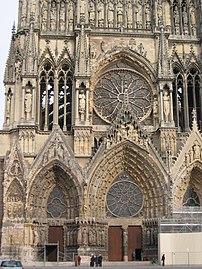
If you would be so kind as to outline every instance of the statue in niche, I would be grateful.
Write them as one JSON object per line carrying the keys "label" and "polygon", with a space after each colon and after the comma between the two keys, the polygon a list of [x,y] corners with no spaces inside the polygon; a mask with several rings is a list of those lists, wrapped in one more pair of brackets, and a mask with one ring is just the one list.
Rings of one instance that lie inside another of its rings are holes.
{"label": "statue in niche", "polygon": [[117,6],[117,27],[122,27],[123,25],[123,6],[121,2],[119,1],[118,5]]}
{"label": "statue in niche", "polygon": [[33,230],[33,245],[36,246],[38,245],[39,241],[39,236],[37,227],[34,227]]}
{"label": "statue in niche", "polygon": [[21,11],[22,9],[21,18],[22,26],[25,26],[26,25],[27,11],[27,1],[23,1],[22,3],[22,7]]}
{"label": "statue in niche", "polygon": [[56,31],[56,4],[53,0],[50,14],[50,22],[51,26],[50,24],[50,30],[54,31],[55,29]]}
{"label": "statue in niche", "polygon": [[69,13],[69,30],[72,31],[73,29],[74,15],[74,5],[73,1],[70,1],[69,4],[68,15]]}
{"label": "statue in niche", "polygon": [[184,34],[188,34],[188,16],[185,5],[182,9],[182,14],[183,26],[184,30],[183,28],[184,31]]}
{"label": "statue in niche", "polygon": [[108,27],[111,28],[113,27],[114,17],[114,5],[110,0],[108,7]]}
{"label": "statue in niche", "polygon": [[86,100],[85,93],[83,89],[81,89],[79,93],[79,105],[78,109],[79,107],[80,120],[83,121],[84,119],[84,115],[86,108]]}
{"label": "statue in niche", "polygon": [[194,159],[200,159],[201,151],[201,149],[198,142],[196,140],[193,147]]}
{"label": "statue in niche", "polygon": [[163,97],[163,107],[165,119],[165,122],[168,122],[169,121],[170,107],[170,98],[168,90],[165,90]]}
{"label": "statue in niche", "polygon": [[90,24],[91,26],[95,26],[95,6],[93,2],[91,0],[89,8],[89,18]]}
{"label": "statue in niche", "polygon": [[129,0],[127,4],[126,11],[127,26],[128,28],[132,28],[133,24],[132,21],[133,23],[133,9],[131,1]]}
{"label": "statue in niche", "polygon": [[10,117],[11,103],[11,95],[7,94],[6,101],[6,119],[9,119]]}
{"label": "statue in niche", "polygon": [[103,27],[104,25],[104,6],[102,2],[100,1],[98,4],[98,25],[99,27]]}
{"label": "statue in niche", "polygon": [[15,74],[17,79],[19,79],[21,72],[21,68],[22,64],[20,60],[18,58],[15,63]]}
{"label": "statue in niche", "polygon": [[24,103],[25,111],[26,119],[30,119],[31,115],[32,107],[32,93],[31,89],[26,89],[25,94],[25,99]]}
{"label": "statue in niche", "polygon": [[48,4],[47,0],[44,0],[43,3],[41,10],[42,17],[41,22],[41,27],[42,31],[46,31],[47,24],[48,10]]}
{"label": "statue in niche", "polygon": [[195,7],[193,3],[191,3],[190,10],[189,9],[190,13],[190,20],[192,35],[195,35],[196,31],[196,20]]}
{"label": "statue in niche", "polygon": [[146,29],[150,29],[151,27],[151,10],[150,12],[151,7],[151,3],[147,2],[145,9],[145,13],[146,23]]}
{"label": "statue in niche", "polygon": [[60,30],[63,31],[65,30],[65,4],[62,0],[60,8]]}
{"label": "statue in niche", "polygon": [[136,6],[136,10],[135,13],[136,11],[137,24],[137,28],[140,29],[142,28],[142,2],[140,1],[139,0]]}
{"label": "statue in niche", "polygon": [[82,236],[83,234],[83,243],[84,245],[88,245],[88,233],[85,227],[83,230]]}
{"label": "statue in niche", "polygon": [[179,26],[180,22],[178,9],[176,5],[174,8],[174,15],[173,13],[174,17],[174,21],[175,33],[178,34],[179,34]]}

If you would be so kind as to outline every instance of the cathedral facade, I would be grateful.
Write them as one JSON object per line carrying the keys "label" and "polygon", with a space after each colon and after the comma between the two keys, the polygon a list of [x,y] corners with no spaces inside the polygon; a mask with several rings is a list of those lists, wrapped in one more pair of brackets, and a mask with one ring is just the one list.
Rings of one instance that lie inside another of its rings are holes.
{"label": "cathedral facade", "polygon": [[45,251],[47,260],[56,260],[56,255],[62,262],[71,259],[74,253],[85,257],[93,253],[102,254],[105,260],[113,261],[132,260],[134,256],[136,260],[157,258],[158,252],[158,220],[171,217],[174,211],[184,207],[200,207],[202,203],[202,137],[200,131],[202,127],[202,0],[24,0],[19,0],[17,29],[13,29],[9,53],[4,75],[5,95],[5,107],[3,128],[0,132],[1,232],[1,252],[3,256],[16,256],[29,260],[40,260]]}

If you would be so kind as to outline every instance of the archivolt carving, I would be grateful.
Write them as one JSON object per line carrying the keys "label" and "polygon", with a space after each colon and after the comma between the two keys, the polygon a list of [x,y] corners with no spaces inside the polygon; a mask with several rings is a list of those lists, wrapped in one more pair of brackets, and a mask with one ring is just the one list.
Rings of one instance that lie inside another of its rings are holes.
{"label": "archivolt carving", "polygon": [[48,199],[50,195],[53,190],[57,186],[63,190],[64,199],[63,201],[67,206],[67,212],[65,218],[72,219],[79,216],[80,209],[81,205],[81,201],[80,200],[82,191],[78,179],[75,178],[68,169],[63,167],[60,163],[53,163],[47,166],[38,173],[32,181],[32,185],[30,185],[28,196],[28,200],[29,216],[27,217],[34,219],[47,219],[47,207]]}
{"label": "archivolt carving", "polygon": [[[104,73],[111,68],[111,65],[114,65],[118,63],[127,65],[127,68],[130,69],[135,70],[143,75],[153,81],[155,80],[155,72],[147,59],[140,54],[134,51],[131,51],[130,44],[130,47],[124,48],[117,48],[117,47],[112,50],[107,51],[107,53],[105,53],[99,56],[96,60],[96,67],[94,64],[93,69],[94,75],[91,81],[93,89],[95,86],[96,82],[103,73]],[[134,40],[133,42],[132,44],[134,44]]]}
{"label": "archivolt carving", "polygon": [[[196,189],[199,190],[201,189],[202,183],[202,162],[198,160],[196,161],[195,161],[190,165],[187,168],[183,169],[183,173],[180,174],[178,178],[177,177],[173,188],[173,192],[174,202],[173,202],[176,207],[178,207],[182,206],[183,201],[183,197],[189,185],[195,186]],[[202,193],[199,193],[200,197],[199,198],[201,202],[202,200]]]}
{"label": "archivolt carving", "polygon": [[[133,180],[134,183],[139,187],[143,194],[144,199],[143,210],[144,217],[148,217],[147,207],[151,208],[151,216],[155,217],[159,209],[164,215],[167,209],[166,201],[168,193],[166,180],[163,174],[150,158],[149,154],[145,151],[136,146],[132,142],[125,141],[113,148],[108,152],[103,157],[93,175],[91,175],[91,179],[89,183],[89,205],[92,216],[99,218],[106,218],[106,196],[108,191],[114,180],[120,173],[125,172],[129,174]],[[151,204],[152,200],[154,204]]]}

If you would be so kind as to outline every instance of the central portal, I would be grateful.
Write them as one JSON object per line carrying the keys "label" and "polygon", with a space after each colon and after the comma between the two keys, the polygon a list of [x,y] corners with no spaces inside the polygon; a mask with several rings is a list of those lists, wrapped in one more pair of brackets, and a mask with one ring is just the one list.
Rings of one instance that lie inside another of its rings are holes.
{"label": "central portal", "polygon": [[[108,257],[109,261],[123,261],[124,254],[123,249],[124,251],[123,229],[122,226],[110,226],[108,230]],[[142,259],[141,255],[142,251],[142,230],[141,226],[129,226],[128,229],[128,236],[127,240],[128,244],[127,248],[128,250],[128,261],[137,260],[137,261],[141,261]]]}

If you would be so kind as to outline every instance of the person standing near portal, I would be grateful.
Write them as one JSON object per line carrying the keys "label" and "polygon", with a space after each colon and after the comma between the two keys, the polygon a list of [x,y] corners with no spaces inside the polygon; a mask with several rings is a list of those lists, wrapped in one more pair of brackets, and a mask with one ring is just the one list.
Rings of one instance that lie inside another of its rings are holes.
{"label": "person standing near portal", "polygon": [[165,266],[165,254],[163,254],[161,259],[162,261],[162,266]]}

